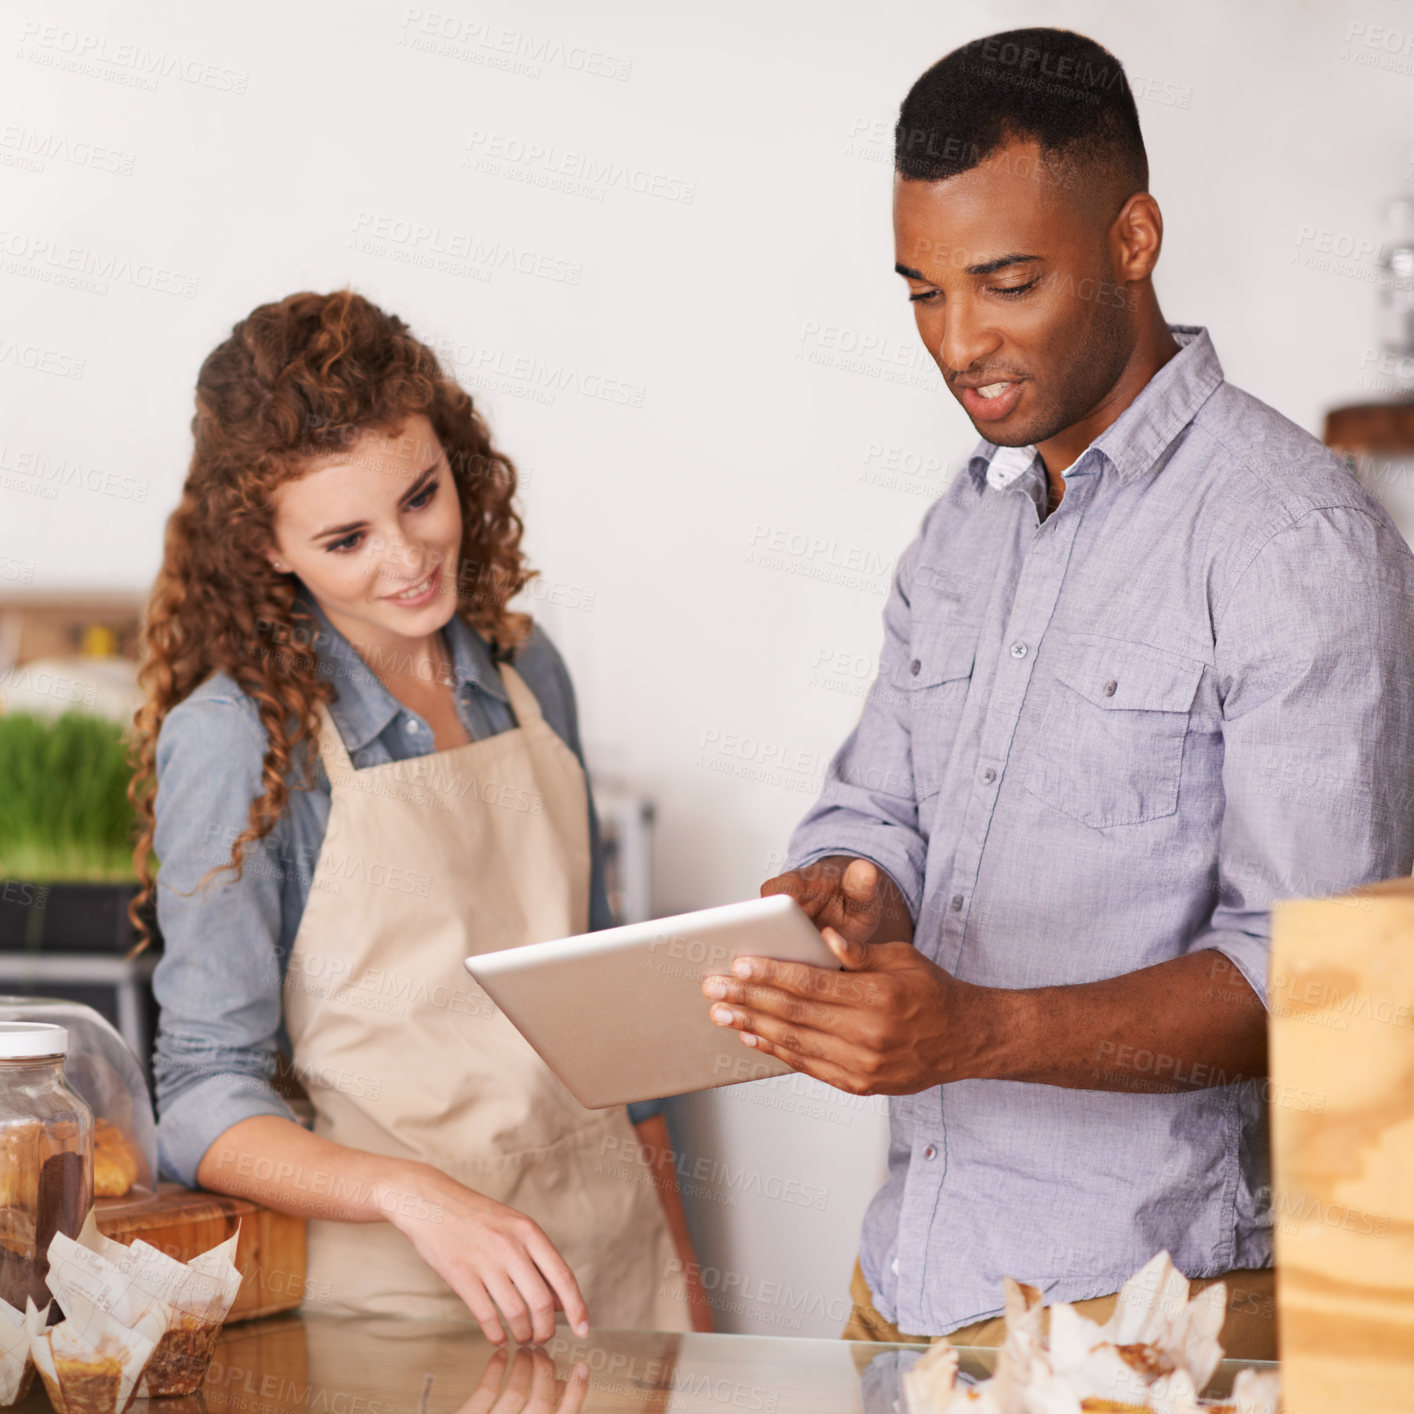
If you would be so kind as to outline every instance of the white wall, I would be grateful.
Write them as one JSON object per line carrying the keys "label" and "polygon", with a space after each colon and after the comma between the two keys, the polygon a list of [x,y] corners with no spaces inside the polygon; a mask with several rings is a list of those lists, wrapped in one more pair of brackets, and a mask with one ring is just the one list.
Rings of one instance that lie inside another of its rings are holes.
{"label": "white wall", "polygon": [[[147,585],[185,468],[191,388],[200,359],[255,303],[349,282],[457,352],[460,373],[527,476],[528,545],[552,592],[539,610],[571,661],[593,766],[658,800],[658,908],[665,912],[751,895],[772,867],[866,688],[890,566],[974,437],[920,351],[891,257],[889,129],[906,88],[931,61],[969,37],[1028,23],[1060,23],[1094,35],[1144,80],[1140,110],[1168,232],[1159,290],[1170,319],[1208,324],[1230,377],[1316,431],[1328,405],[1368,394],[1375,294],[1364,267],[1312,268],[1321,247],[1380,242],[1380,205],[1414,176],[1414,51],[1414,14],[1391,0],[1144,3],[721,3],[694,6],[445,0],[445,9],[370,3],[108,6],[28,1],[7,9],[0,72],[0,576],[52,587]],[[876,1105],[809,1114],[811,1087],[791,1083],[680,1102],[675,1120],[687,1153],[735,1166],[691,1201],[704,1262],[730,1278],[721,1324],[760,1332],[836,1333],[860,1211],[882,1168],[883,1121]],[[537,403],[513,368],[519,356],[562,370],[569,384],[641,388],[641,407],[563,389]],[[609,174],[580,193],[548,188],[548,163],[511,159],[538,144],[564,169],[578,153]],[[486,248],[540,256],[574,283],[490,265]],[[459,53],[420,50],[419,13],[466,35]],[[74,266],[100,272],[89,289],[45,279]],[[56,155],[108,148],[108,172]],[[479,252],[439,271],[436,254],[460,243]],[[195,296],[148,289],[155,266]],[[776,1198],[789,1177],[815,1187]]]}

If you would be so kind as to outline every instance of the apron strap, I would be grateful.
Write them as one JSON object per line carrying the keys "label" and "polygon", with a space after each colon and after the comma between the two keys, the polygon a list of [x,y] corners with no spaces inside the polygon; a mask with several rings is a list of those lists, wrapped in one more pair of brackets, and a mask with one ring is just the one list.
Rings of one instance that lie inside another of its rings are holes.
{"label": "apron strap", "polygon": [[353,766],[338,729],[325,703],[320,703],[319,708],[320,727],[319,738],[319,750],[332,784],[335,780],[347,779],[347,774],[353,771]]}
{"label": "apron strap", "polygon": [[518,725],[523,726],[530,725],[544,718],[537,698],[517,672],[507,663],[498,664],[504,687]]}

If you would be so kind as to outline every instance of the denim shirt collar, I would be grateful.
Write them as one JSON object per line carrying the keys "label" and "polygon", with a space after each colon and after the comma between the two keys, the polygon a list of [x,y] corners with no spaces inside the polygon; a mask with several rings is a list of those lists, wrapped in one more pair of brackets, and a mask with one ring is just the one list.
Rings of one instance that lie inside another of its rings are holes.
{"label": "denim shirt collar", "polygon": [[[1150,472],[1224,379],[1223,371],[1206,328],[1197,326],[1168,325],[1180,351],[1162,366],[1114,423],[1086,449],[1100,453],[1114,468],[1123,482]],[[987,469],[999,447],[983,438],[969,460],[969,470],[980,491],[986,483]]]}
{"label": "denim shirt collar", "polygon": [[[328,708],[347,750],[354,753],[376,739],[405,708],[368,666],[348,639],[331,623],[316,600],[302,585],[296,596],[296,609],[305,611],[316,626],[310,644],[316,655],[318,676],[335,681],[338,694]],[[487,642],[456,613],[442,630],[451,660],[454,685],[459,696],[469,686],[506,702],[506,690]]]}

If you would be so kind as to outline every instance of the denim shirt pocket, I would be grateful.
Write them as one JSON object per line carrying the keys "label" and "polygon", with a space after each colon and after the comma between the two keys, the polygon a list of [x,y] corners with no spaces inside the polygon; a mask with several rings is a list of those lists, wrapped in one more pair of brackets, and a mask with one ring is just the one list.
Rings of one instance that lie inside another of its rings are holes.
{"label": "denim shirt pocket", "polygon": [[979,633],[978,627],[949,621],[927,620],[913,623],[910,638],[910,658],[899,678],[909,709],[915,798],[920,802],[940,790],[967,697],[973,670]]}
{"label": "denim shirt pocket", "polygon": [[1135,824],[1168,816],[1177,810],[1184,746],[1192,707],[1203,671],[1201,662],[1175,657],[1144,645],[1118,641],[1083,644],[1055,668],[1047,704],[1043,711],[1034,759],[1024,781],[1027,790],[1058,811],[1095,828]]}

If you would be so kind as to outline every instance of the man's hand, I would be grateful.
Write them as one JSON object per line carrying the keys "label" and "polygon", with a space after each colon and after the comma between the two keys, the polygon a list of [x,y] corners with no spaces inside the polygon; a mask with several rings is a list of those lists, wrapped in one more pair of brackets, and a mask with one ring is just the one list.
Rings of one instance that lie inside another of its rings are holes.
{"label": "man's hand", "polygon": [[819,929],[832,928],[850,942],[912,942],[913,921],[901,891],[892,879],[869,860],[836,854],[771,879],[761,886],[761,896],[787,894],[794,898]]}
{"label": "man's hand", "polygon": [[961,981],[931,962],[910,944],[853,942],[829,925],[821,934],[842,965],[841,971],[757,958],[737,958],[731,975],[703,979],[714,1023],[739,1030],[743,1044],[852,1094],[908,1094],[960,1079],[1000,1079],[1104,1091],[1170,1093],[1250,1080],[1266,1072],[1265,1010],[1261,1000],[1229,960],[1216,950],[1200,950],[1124,975],[1090,983],[1023,989],[987,987]]}
{"label": "man's hand", "polygon": [[702,993],[717,1003],[710,1010],[715,1024],[737,1028],[744,1044],[851,1094],[910,1094],[977,1073],[985,1066],[991,1036],[978,1004],[995,993],[957,980],[905,942],[851,942],[841,931],[827,925],[821,935],[841,962],[842,971],[754,958],[739,958],[733,965],[734,976],[705,978]]}
{"label": "man's hand", "polygon": [[966,988],[912,948],[913,920],[896,882],[869,860],[836,854],[771,879],[761,886],[761,896],[786,894],[797,900],[841,961],[844,972],[757,959],[738,960],[735,978],[714,977],[704,980],[703,994],[724,1003],[711,1008],[714,1022],[741,1030],[743,1043],[836,1087],[857,1094],[911,1094],[941,1082],[933,1070],[947,1068],[943,1038],[950,1031],[949,1017]]}

